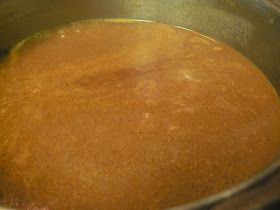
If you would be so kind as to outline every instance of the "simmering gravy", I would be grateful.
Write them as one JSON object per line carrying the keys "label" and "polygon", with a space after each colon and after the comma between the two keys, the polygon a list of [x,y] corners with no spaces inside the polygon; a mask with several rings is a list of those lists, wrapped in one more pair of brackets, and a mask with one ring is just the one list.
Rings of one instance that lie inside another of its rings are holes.
{"label": "simmering gravy", "polygon": [[83,21],[32,37],[18,45],[0,65],[0,204],[27,209],[56,210],[129,209],[157,209],[185,203],[221,191],[250,177],[276,159],[280,153],[280,105],[278,96],[262,73],[245,58],[228,46],[191,31],[157,23],[133,21],[124,22],[100,20],[101,21]]}

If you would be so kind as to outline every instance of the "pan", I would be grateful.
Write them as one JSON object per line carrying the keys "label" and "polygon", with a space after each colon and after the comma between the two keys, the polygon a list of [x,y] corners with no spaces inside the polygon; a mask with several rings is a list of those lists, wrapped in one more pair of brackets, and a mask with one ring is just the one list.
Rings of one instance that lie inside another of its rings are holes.
{"label": "pan", "polygon": [[[123,18],[148,20],[185,27],[226,43],[240,52],[261,69],[279,94],[280,90],[280,0],[274,0],[185,0],[100,0],[62,0],[58,1],[48,0],[39,1],[35,0],[0,0],[0,55],[4,56],[14,44],[37,32],[53,27],[84,19]],[[170,208],[170,210],[227,209],[280,209],[280,158],[264,170],[242,183],[224,191],[201,200]],[[0,206],[0,210],[9,209]]]}

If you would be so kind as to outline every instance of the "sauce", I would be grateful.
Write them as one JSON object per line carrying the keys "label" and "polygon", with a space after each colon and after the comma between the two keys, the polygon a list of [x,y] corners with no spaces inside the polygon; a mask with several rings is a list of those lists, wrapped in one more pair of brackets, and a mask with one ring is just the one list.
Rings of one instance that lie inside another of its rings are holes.
{"label": "sauce", "polygon": [[114,209],[156,209],[169,207],[198,199],[223,190],[245,180],[261,170],[278,157],[280,153],[280,105],[278,96],[262,73],[245,58],[228,46],[191,31],[175,27],[152,22],[99,20],[79,22],[32,37],[19,44],[0,66],[0,203],[9,206],[27,209],[64,210]]}

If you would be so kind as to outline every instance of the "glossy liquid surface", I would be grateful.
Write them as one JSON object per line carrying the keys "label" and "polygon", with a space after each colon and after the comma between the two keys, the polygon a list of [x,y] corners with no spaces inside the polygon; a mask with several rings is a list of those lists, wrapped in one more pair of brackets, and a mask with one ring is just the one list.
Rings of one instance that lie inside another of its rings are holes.
{"label": "glossy liquid surface", "polygon": [[265,167],[280,155],[280,100],[268,81],[256,67],[234,50],[225,45],[191,31],[157,23],[105,21],[84,21],[32,38],[20,44],[0,66],[0,204],[27,209],[62,210],[121,209],[158,209],[185,203],[223,190],[248,178]]}

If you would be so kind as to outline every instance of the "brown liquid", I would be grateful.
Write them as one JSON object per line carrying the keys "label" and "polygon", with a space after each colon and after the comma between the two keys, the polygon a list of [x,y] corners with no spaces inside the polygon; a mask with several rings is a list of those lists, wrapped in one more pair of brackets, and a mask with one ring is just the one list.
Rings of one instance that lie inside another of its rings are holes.
{"label": "brown liquid", "polygon": [[279,99],[270,84],[259,70],[246,59],[229,47],[193,32],[157,23],[132,22],[122,23],[106,21],[94,21],[74,24],[29,40],[16,50],[1,64],[0,83],[0,189],[1,203],[10,206],[33,209],[37,207],[52,210],[133,209],[155,209],[168,207],[197,199],[221,191],[250,177],[276,159],[280,152],[280,106]]}

